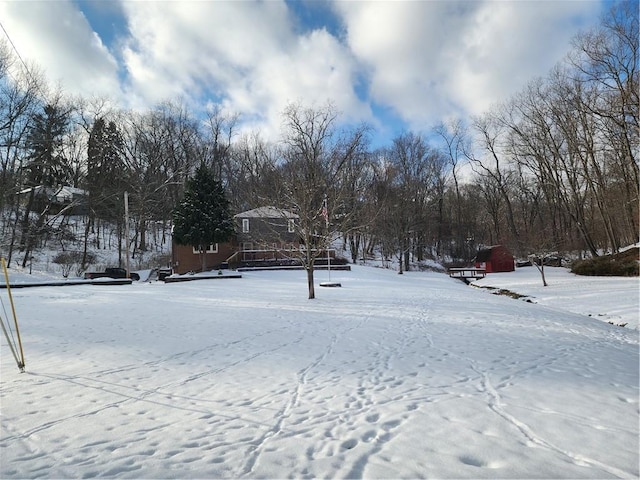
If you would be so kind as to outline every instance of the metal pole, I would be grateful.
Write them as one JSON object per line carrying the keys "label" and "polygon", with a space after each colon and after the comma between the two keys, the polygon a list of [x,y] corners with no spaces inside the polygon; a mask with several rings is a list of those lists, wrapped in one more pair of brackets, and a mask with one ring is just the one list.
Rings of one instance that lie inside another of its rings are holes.
{"label": "metal pole", "polygon": [[327,196],[325,194],[324,203],[325,221],[326,225],[327,235],[327,257],[328,275],[329,283],[331,280],[331,275],[330,248],[331,238],[329,230],[329,216]]}
{"label": "metal pole", "polygon": [[0,316],[0,324],[2,328],[4,334],[6,338],[11,351],[16,362],[19,368],[20,368],[20,360],[15,350],[14,345],[12,341],[12,338],[7,331],[7,330],[4,324],[4,320]]}
{"label": "metal pole", "polygon": [[125,223],[125,242],[126,264],[126,270],[127,278],[130,278],[130,271],[129,248],[129,216],[128,212],[129,210],[128,193],[126,190],[124,193]]}
{"label": "metal pole", "polygon": [[6,267],[5,259],[1,257],[1,262],[4,273],[7,291],[10,302],[13,317],[16,331],[20,353],[20,361],[18,362],[18,366],[21,372],[24,372],[25,366],[25,362],[24,353],[22,345],[16,313],[13,299],[11,291],[7,268]]}

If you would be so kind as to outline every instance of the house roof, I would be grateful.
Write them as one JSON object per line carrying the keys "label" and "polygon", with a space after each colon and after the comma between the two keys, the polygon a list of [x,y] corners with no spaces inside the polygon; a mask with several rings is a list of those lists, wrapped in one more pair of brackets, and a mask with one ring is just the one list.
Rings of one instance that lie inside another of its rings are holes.
{"label": "house roof", "polygon": [[37,195],[45,195],[60,202],[72,200],[74,196],[82,197],[88,195],[88,192],[85,190],[69,186],[47,187],[49,186],[38,185],[40,186],[31,187],[24,189],[18,193],[22,195],[32,193],[30,192],[35,191]]}
{"label": "house roof", "polygon": [[236,218],[299,218],[297,215],[286,210],[277,208],[272,206],[265,206],[246,211],[238,214],[233,217]]}

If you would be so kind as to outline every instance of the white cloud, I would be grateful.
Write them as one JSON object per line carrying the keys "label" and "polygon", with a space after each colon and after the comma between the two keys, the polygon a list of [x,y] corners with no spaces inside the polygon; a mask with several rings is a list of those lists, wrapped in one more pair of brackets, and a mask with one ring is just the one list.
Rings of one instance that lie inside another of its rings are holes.
{"label": "white cloud", "polygon": [[[279,130],[282,111],[288,102],[323,103],[330,99],[349,121],[367,120],[388,132],[393,130],[372,117],[372,103],[381,111],[389,108],[413,130],[424,130],[443,118],[480,113],[496,101],[517,91],[536,75],[544,75],[568,51],[570,38],[581,28],[594,21],[601,4],[594,1],[337,1],[331,5],[341,23],[337,28],[304,30],[285,0],[235,2],[231,1],[153,2],[123,1],[113,8],[127,21],[126,28],[117,28],[119,37],[105,46],[75,3],[68,0],[29,2],[0,2],[0,18],[23,58],[42,66],[52,82],[60,81],[68,93],[107,95],[126,107],[145,108],[168,99],[183,98],[203,107],[211,101],[221,102],[225,109],[242,114],[250,126],[262,129],[264,137],[273,139]],[[364,77],[366,88],[355,90]],[[345,36],[332,35],[342,27]]]}
{"label": "white cloud", "polygon": [[92,29],[84,16],[68,0],[59,0],[54,2],[20,2],[14,1],[0,2],[0,16],[3,26],[21,57],[28,64],[35,64],[42,69],[51,83],[62,85],[64,91],[70,94],[94,95],[115,98],[119,96],[116,61]]}
{"label": "white cloud", "polygon": [[465,105],[470,113],[477,114],[489,108],[491,104],[520,90],[535,77],[544,76],[569,52],[571,38],[578,32],[573,20],[596,12],[598,4],[594,2],[543,2],[523,1],[519,2],[497,2],[485,3],[475,14],[468,30],[463,37],[463,53],[454,64],[456,76],[452,78],[451,88],[448,92],[461,105]]}
{"label": "white cloud", "polygon": [[355,72],[352,56],[327,30],[316,30],[300,36],[293,32],[293,21],[284,1],[253,2],[170,2],[166,3],[124,2],[123,7],[128,19],[131,38],[125,47],[124,55],[132,91],[143,92],[149,102],[182,95],[199,94],[207,90],[216,94],[228,110],[239,112],[254,120],[263,119],[262,128],[274,132],[279,129],[281,113],[287,103],[293,101],[311,102],[330,99],[350,117],[363,118],[369,115],[367,108],[357,100],[353,87]]}
{"label": "white cloud", "polygon": [[368,67],[372,100],[391,106],[412,128],[423,129],[447,116],[481,113],[493,103],[519,90],[534,76],[543,76],[568,51],[570,38],[577,32],[579,20],[595,16],[600,4],[594,2],[486,1],[464,2],[335,2],[335,9],[342,17],[346,27],[348,43],[354,54]]}

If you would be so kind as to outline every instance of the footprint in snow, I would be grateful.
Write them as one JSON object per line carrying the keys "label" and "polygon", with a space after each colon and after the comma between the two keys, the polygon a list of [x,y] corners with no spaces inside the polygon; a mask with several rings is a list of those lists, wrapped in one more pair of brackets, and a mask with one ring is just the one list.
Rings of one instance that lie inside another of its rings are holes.
{"label": "footprint in snow", "polygon": [[366,417],[366,421],[370,423],[375,423],[379,420],[380,416],[378,413],[374,413],[374,414],[369,415]]}
{"label": "footprint in snow", "polygon": [[351,439],[347,440],[341,444],[341,448],[346,450],[350,450],[354,448],[357,444],[359,442],[355,439]]}

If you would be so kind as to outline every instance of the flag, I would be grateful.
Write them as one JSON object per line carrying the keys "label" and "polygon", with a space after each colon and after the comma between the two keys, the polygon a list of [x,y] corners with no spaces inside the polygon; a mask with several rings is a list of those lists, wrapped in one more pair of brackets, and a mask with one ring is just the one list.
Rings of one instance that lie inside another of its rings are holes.
{"label": "flag", "polygon": [[327,201],[326,196],[323,201],[321,212],[321,214],[325,221],[327,227],[327,229],[329,225],[328,212],[327,205]]}

